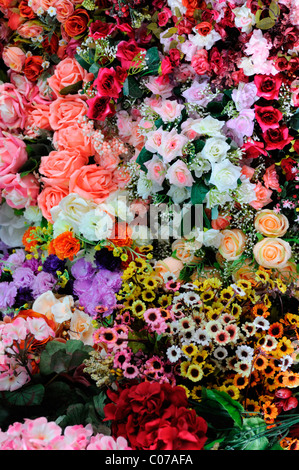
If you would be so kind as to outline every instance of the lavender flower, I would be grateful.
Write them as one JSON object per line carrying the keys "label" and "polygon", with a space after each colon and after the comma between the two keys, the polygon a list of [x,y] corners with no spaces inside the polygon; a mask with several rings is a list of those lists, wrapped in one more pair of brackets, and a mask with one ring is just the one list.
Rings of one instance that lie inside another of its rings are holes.
{"label": "lavender flower", "polygon": [[34,283],[35,277],[35,276],[32,270],[28,267],[19,267],[14,271],[13,276],[13,280],[16,287],[30,287]]}
{"label": "lavender flower", "polygon": [[54,277],[51,273],[47,273],[42,271],[35,277],[32,287],[32,289],[33,297],[36,298],[43,293],[49,290],[52,290],[54,286],[56,283],[56,281]]}
{"label": "lavender flower", "polygon": [[14,303],[16,295],[17,295],[17,289],[13,282],[4,282],[0,283],[0,309],[5,311],[8,307],[12,307]]}

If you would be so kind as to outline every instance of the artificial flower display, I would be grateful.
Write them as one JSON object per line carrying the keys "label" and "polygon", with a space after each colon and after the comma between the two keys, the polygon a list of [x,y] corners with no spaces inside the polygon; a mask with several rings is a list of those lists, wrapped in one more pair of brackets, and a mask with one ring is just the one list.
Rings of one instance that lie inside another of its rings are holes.
{"label": "artificial flower display", "polygon": [[0,0],[0,313],[0,450],[77,450],[132,451],[251,450],[299,450],[299,268],[298,232],[299,222],[299,5],[297,0],[153,0]]}

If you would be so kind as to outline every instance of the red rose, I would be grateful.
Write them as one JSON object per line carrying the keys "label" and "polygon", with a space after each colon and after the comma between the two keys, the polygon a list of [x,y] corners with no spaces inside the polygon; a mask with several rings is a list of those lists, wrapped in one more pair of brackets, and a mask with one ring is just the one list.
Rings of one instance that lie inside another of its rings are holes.
{"label": "red rose", "polygon": [[27,79],[31,81],[36,81],[42,72],[43,70],[42,64],[44,59],[40,56],[30,56],[32,57],[27,57],[25,60],[23,71]]}
{"label": "red rose", "polygon": [[298,173],[297,168],[297,161],[291,158],[287,158],[282,160],[280,165],[284,173],[285,173],[286,179],[288,181],[294,180]]}
{"label": "red rose", "polygon": [[79,36],[80,35],[86,31],[89,20],[90,19],[88,14],[86,10],[82,8],[77,8],[71,16],[69,16],[64,24],[64,28],[66,33],[71,37]]}
{"label": "red rose", "polygon": [[59,44],[59,39],[56,33],[53,33],[51,38],[50,43],[47,36],[42,43],[43,49],[50,55],[56,54],[58,50]]}
{"label": "red rose", "polygon": [[270,128],[276,128],[279,126],[279,122],[283,117],[283,116],[280,110],[275,108],[272,106],[261,106],[255,105],[255,115],[256,119],[260,126],[263,132]]}
{"label": "red rose", "polygon": [[223,59],[220,53],[216,47],[213,47],[211,51],[210,58],[210,66],[214,73],[217,74],[223,69]]}
{"label": "red rose", "polygon": [[282,81],[278,76],[266,75],[255,75],[254,80],[254,82],[257,88],[257,96],[262,97],[269,100],[273,100],[278,99],[280,87],[282,83]]}
{"label": "red rose", "polygon": [[127,73],[126,69],[123,68],[119,66],[115,66],[117,67],[115,68],[117,80],[119,81],[119,83],[123,84],[127,77]]}
{"label": "red rose", "polygon": [[285,58],[287,57],[277,57],[274,61],[274,65],[277,70],[280,71],[284,71],[288,69],[289,68],[289,64],[287,59]]}
{"label": "red rose", "polygon": [[195,28],[198,33],[199,34],[203,36],[207,36],[211,31],[213,27],[212,24],[206,21],[199,23]]}
{"label": "red rose", "polygon": [[293,145],[294,150],[299,156],[299,140],[296,140]]}
{"label": "red rose", "polygon": [[97,95],[97,96],[88,100],[87,99],[87,104],[89,107],[88,112],[87,114],[88,118],[95,120],[103,121],[108,117],[113,116],[115,113],[115,109],[113,105],[110,101],[111,101],[111,97],[104,97]]}
{"label": "red rose", "polygon": [[172,64],[169,57],[165,57],[162,61],[161,64],[161,70],[163,75],[165,75],[171,73],[173,68]]}
{"label": "red rose", "polygon": [[106,37],[111,34],[115,31],[116,27],[113,23],[106,23],[99,20],[97,20],[92,23],[91,24],[89,28],[89,36],[96,40],[97,39],[101,39]]}
{"label": "red rose", "polygon": [[36,16],[34,12],[31,7],[28,6],[28,2],[27,0],[23,0],[19,3],[18,7],[20,12],[20,16],[24,18],[31,19],[35,18]]}
{"label": "red rose", "polygon": [[242,147],[245,151],[246,153],[246,157],[250,159],[258,158],[261,154],[265,156],[267,155],[267,153],[264,149],[264,143],[262,142],[255,141],[251,139],[248,139],[246,143],[244,143]]}
{"label": "red rose", "polygon": [[[121,41],[118,45],[116,56],[120,61],[121,62],[121,66],[125,68],[125,69],[129,69],[131,65],[137,66],[141,64],[142,60],[139,59],[139,60],[135,59],[137,57],[140,52],[144,51],[145,53],[145,49],[139,47],[135,40],[131,39],[130,41]],[[134,58],[137,62],[133,62]]]}
{"label": "red rose", "polygon": [[169,57],[172,65],[174,66],[178,66],[180,63],[181,59],[181,55],[179,50],[175,48],[171,49],[170,49],[169,53]]}
{"label": "red rose", "polygon": [[192,33],[192,30],[195,25],[193,18],[189,18],[183,17],[176,25],[176,26],[178,29],[177,34],[180,35],[186,34],[187,35]]}
{"label": "red rose", "polygon": [[118,82],[116,71],[112,68],[101,68],[96,79],[94,83],[98,91],[98,94],[103,97],[118,98],[120,93],[122,89],[122,85]]}
{"label": "red rose", "polygon": [[289,135],[289,132],[287,126],[283,125],[283,126],[276,128],[270,128],[262,134],[265,141],[267,150],[282,149],[287,145],[290,143],[293,138],[293,137]]}
{"label": "red rose", "polygon": [[158,15],[158,25],[161,27],[165,26],[170,18],[171,18],[172,14],[171,10],[170,9],[165,7]]}

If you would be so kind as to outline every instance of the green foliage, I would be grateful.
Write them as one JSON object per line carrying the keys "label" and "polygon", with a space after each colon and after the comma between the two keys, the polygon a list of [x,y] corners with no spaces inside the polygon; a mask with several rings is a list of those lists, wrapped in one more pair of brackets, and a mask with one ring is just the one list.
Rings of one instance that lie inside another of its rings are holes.
{"label": "green foliage", "polygon": [[54,340],[48,343],[41,355],[40,366],[40,371],[42,375],[49,375],[53,373],[61,374],[70,372],[83,363],[83,361],[89,357],[89,353],[92,348],[86,345],[81,341],[77,340],[70,340],[65,343],[62,343]]}

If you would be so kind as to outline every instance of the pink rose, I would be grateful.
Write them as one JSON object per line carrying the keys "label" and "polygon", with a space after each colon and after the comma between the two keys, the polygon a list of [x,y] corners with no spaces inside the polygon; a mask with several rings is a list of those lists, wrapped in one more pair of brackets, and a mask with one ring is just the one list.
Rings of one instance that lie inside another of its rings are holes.
{"label": "pink rose", "polygon": [[8,67],[16,72],[21,72],[23,66],[26,58],[25,53],[18,47],[12,47],[6,46],[8,47],[5,47],[2,54],[2,58],[6,66]]}
{"label": "pink rose", "polygon": [[73,98],[71,95],[64,98],[59,98],[51,103],[49,109],[49,122],[53,130],[57,130],[68,126],[73,123],[76,123],[78,119],[79,119],[86,115],[87,111],[87,107],[86,102],[79,98]]}
{"label": "pink rose", "polygon": [[246,136],[249,137],[251,136],[253,132],[254,124],[255,113],[253,109],[242,109],[239,113],[239,115],[235,118],[230,119],[227,123],[227,127],[231,129],[240,137]]}
{"label": "pink rose", "polygon": [[208,53],[206,49],[199,49],[196,53],[192,58],[191,60],[191,64],[194,70],[198,75],[203,75],[210,71],[210,66],[208,60]]}
{"label": "pink rose", "polygon": [[26,115],[25,112],[25,108],[22,96],[17,90],[14,85],[9,83],[5,83],[0,86],[0,128],[4,129],[15,130],[24,128]]}
{"label": "pink rose", "polygon": [[[60,91],[64,88],[68,86],[73,85],[79,82],[84,80],[85,76],[87,75],[87,71],[83,69],[79,63],[73,58],[67,57],[58,64],[56,66],[54,74],[48,79],[48,83],[51,89],[55,92],[57,96],[60,96]],[[79,95],[72,95],[73,99],[76,96],[81,96]]]}
{"label": "pink rose", "polygon": [[73,123],[68,126],[61,128],[54,132],[53,138],[53,142],[56,150],[75,150],[80,152],[83,156],[88,157],[92,156],[94,154],[94,150],[91,141],[91,137],[85,133],[83,128],[77,123]]}
{"label": "pink rose", "polygon": [[51,184],[48,186],[47,184],[38,196],[37,201],[38,206],[41,211],[43,216],[51,223],[53,223],[51,212],[51,209],[59,204],[60,201],[70,193],[67,188],[56,185]]}
{"label": "pink rose", "polygon": [[162,185],[166,175],[167,169],[165,165],[161,159],[156,155],[151,159],[144,164],[148,170],[147,177],[151,180],[155,182],[160,185]]}
{"label": "pink rose", "polygon": [[119,188],[113,179],[113,173],[112,171],[99,166],[96,164],[92,164],[83,166],[72,174],[69,184],[69,189],[70,193],[76,193],[86,199],[91,200],[98,204],[104,202],[110,194]]}
{"label": "pink rose", "polygon": [[100,166],[110,170],[115,170],[120,162],[120,160],[119,156],[108,151],[100,154],[96,153],[95,154],[94,159],[96,163]]}
{"label": "pink rose", "polygon": [[175,186],[182,187],[191,187],[194,182],[194,180],[191,174],[186,165],[183,161],[179,160],[178,160],[171,166],[170,166],[167,172],[167,177],[170,183],[170,184],[174,184]]}
{"label": "pink rose", "polygon": [[271,190],[263,186],[261,182],[259,181],[254,189],[254,190],[256,194],[256,200],[250,202],[250,205],[256,209],[257,210],[258,210],[269,204],[272,200],[271,198],[272,192]]}
{"label": "pink rose", "polygon": [[275,164],[274,164],[267,168],[263,177],[264,183],[267,189],[277,190],[280,188],[278,176],[275,166]]}
{"label": "pink rose", "polygon": [[159,105],[158,107],[154,107],[153,109],[157,112],[164,122],[171,122],[173,121],[180,116],[182,111],[184,107],[184,105],[178,103],[177,101],[173,100],[163,100]]}
{"label": "pink rose", "polygon": [[188,138],[182,134],[178,134],[174,128],[171,132],[166,132],[163,137],[161,148],[159,152],[163,158],[165,162],[171,162],[175,158],[182,155],[184,145],[188,142]]}
{"label": "pink rose", "polygon": [[116,56],[120,61],[123,68],[128,69],[133,65],[137,68],[141,63],[141,58],[137,59],[137,57],[143,50],[145,53],[145,49],[139,47],[134,38],[128,41],[122,41],[118,44]]}
{"label": "pink rose", "polygon": [[113,173],[113,182],[116,186],[117,188],[121,189],[125,189],[130,181],[131,177],[129,170],[124,166],[115,169]]}
{"label": "pink rose", "polygon": [[49,186],[52,180],[54,185],[64,186],[68,187],[69,180],[72,174],[77,170],[88,163],[88,157],[81,154],[75,150],[64,150],[60,151],[53,151],[47,156],[42,157],[39,169],[39,172],[46,177],[47,183]]}
{"label": "pink rose", "polygon": [[26,150],[26,146],[24,142],[20,139],[10,134],[7,134],[0,137],[0,176],[2,176],[11,173],[16,173],[28,159],[28,156]]}
{"label": "pink rose", "polygon": [[17,209],[21,209],[27,207],[31,205],[36,205],[38,193],[39,193],[39,184],[37,180],[31,173],[21,179],[20,174],[16,174],[8,174],[0,177],[0,189],[2,189],[2,196],[6,199],[6,203],[11,207]]}
{"label": "pink rose", "polygon": [[243,165],[242,167],[241,174],[243,175],[250,180],[252,178],[255,171],[255,169],[250,167],[246,165]]}

